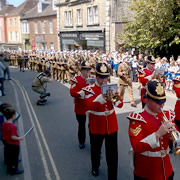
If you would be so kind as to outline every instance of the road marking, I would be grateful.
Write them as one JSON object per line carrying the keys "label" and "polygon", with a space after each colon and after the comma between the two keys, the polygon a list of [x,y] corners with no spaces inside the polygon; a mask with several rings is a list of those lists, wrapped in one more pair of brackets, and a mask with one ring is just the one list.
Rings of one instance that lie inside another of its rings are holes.
{"label": "road marking", "polygon": [[[53,170],[56,177],[56,180],[61,180],[60,176],[58,172],[54,161],[51,153],[46,140],[43,132],[39,123],[38,119],[34,110],[31,103],[28,95],[27,92],[23,86],[17,81],[16,81],[23,95],[26,105],[32,124],[35,124],[29,109],[28,107],[30,107],[31,110],[38,128],[40,134],[45,147]],[[38,134],[36,128],[34,130],[36,138],[37,138],[38,144],[40,150],[41,158],[42,159],[45,170],[46,176],[48,180],[51,180],[51,178],[47,163],[43,149],[40,143],[40,138],[39,140]]]}
{"label": "road marking", "polygon": [[[26,179],[27,180],[32,180],[30,169],[28,156],[27,149],[26,140],[25,138],[22,142],[21,140],[21,145],[22,159],[23,159],[22,163],[25,170],[24,172],[24,176]],[[21,111],[18,97],[14,82],[12,81],[10,81],[10,82],[13,87],[14,92],[15,96],[16,103],[18,112],[21,114],[22,114]],[[24,129],[22,117],[21,115],[18,121],[18,128],[21,135],[24,134]]]}

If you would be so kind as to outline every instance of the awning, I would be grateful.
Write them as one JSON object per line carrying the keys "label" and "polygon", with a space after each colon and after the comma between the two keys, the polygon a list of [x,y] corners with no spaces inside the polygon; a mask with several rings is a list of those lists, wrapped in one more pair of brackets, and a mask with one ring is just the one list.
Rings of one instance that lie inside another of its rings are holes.
{"label": "awning", "polygon": [[100,47],[104,47],[104,41],[87,41],[87,46],[91,46]]}

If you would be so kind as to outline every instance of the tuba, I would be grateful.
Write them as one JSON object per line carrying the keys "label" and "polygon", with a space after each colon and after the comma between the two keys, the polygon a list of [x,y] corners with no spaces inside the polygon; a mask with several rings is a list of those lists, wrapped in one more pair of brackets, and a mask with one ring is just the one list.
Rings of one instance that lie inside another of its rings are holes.
{"label": "tuba", "polygon": [[[172,127],[175,129],[169,133],[170,137],[170,138],[174,144],[176,149],[175,155],[180,155],[180,146],[178,145],[177,145],[179,141],[180,137],[176,129],[174,128],[176,127]],[[169,121],[165,114],[163,110],[161,110],[163,115],[163,122],[169,122]]]}

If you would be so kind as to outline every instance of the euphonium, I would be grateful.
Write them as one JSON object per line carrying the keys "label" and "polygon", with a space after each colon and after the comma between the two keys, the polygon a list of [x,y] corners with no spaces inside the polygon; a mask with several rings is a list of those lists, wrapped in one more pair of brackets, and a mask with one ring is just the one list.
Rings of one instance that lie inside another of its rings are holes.
{"label": "euphonium", "polygon": [[[172,127],[175,129],[169,133],[170,137],[170,138],[173,142],[175,146],[176,150],[175,155],[180,155],[180,147],[177,146],[177,142],[179,139],[180,138],[178,133],[176,129],[174,128],[176,127]],[[163,119],[164,122],[169,122],[169,121],[165,114],[163,110],[162,109]]]}

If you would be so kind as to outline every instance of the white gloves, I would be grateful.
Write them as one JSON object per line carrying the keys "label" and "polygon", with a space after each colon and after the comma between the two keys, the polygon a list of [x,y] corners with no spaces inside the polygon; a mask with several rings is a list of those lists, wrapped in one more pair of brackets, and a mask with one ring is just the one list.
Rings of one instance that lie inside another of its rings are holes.
{"label": "white gloves", "polygon": [[102,94],[100,94],[100,95],[96,97],[96,99],[92,102],[99,102],[101,104],[105,104],[107,102],[104,98]]}
{"label": "white gloves", "polygon": [[85,95],[85,92],[82,90],[77,93],[80,95],[80,99],[84,99]]}

